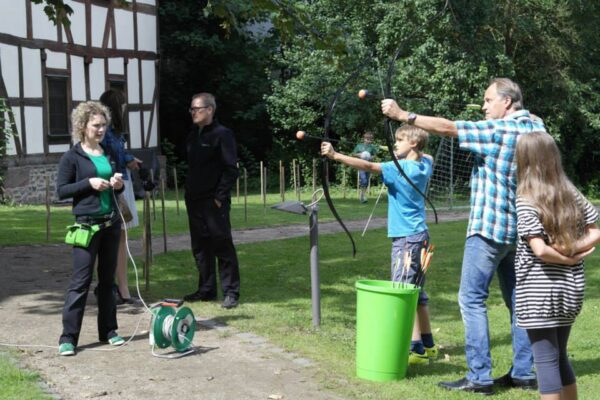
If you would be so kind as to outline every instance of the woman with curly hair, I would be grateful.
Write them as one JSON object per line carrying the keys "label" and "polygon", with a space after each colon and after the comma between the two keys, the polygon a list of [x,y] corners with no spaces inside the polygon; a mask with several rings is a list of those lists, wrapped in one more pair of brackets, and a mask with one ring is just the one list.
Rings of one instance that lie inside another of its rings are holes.
{"label": "woman with curly hair", "polygon": [[59,340],[59,354],[63,356],[74,355],[79,338],[88,292],[92,279],[95,262],[97,257],[98,291],[97,295],[98,307],[98,315],[97,320],[99,340],[116,346],[124,344],[124,339],[117,334],[116,306],[112,291],[121,229],[120,217],[115,211],[115,196],[123,190],[122,176],[113,170],[111,157],[101,143],[110,120],[110,111],[100,103],[88,101],[78,105],[72,114],[72,138],[76,144],[62,156],[59,165],[57,179],[57,192],[60,199],[73,198],[72,212],[78,225],[83,233],[93,234],[89,243],[76,242],[72,247],[73,269],[66,295],[62,316],[63,330]]}

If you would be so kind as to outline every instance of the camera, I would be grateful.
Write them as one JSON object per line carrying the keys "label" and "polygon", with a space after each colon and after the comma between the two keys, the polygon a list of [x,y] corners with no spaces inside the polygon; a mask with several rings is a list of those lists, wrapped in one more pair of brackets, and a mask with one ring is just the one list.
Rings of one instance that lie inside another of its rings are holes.
{"label": "camera", "polygon": [[150,192],[148,191],[152,191],[156,188],[156,184],[153,181],[151,177],[150,173],[148,169],[143,167],[138,170],[139,176],[142,182],[142,186],[144,190],[145,191]]}

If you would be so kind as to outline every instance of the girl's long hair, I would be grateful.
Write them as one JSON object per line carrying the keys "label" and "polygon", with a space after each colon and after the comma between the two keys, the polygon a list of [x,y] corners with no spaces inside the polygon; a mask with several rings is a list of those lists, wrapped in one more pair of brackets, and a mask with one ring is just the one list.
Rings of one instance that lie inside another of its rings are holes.
{"label": "girl's long hair", "polygon": [[568,254],[572,256],[574,243],[583,233],[582,228],[583,212],[579,198],[578,191],[568,178],[563,170],[560,153],[555,141],[550,135],[544,132],[532,132],[520,136],[516,148],[517,172],[517,195],[526,199],[537,209],[542,224],[549,238],[551,244],[556,244],[565,249]]}
{"label": "girl's long hair", "polygon": [[122,105],[126,104],[126,100],[124,94],[117,90],[113,89],[109,89],[101,95],[100,102],[107,107],[110,111],[112,118],[112,125],[114,129],[116,135],[121,135],[125,127],[124,120],[123,109]]}

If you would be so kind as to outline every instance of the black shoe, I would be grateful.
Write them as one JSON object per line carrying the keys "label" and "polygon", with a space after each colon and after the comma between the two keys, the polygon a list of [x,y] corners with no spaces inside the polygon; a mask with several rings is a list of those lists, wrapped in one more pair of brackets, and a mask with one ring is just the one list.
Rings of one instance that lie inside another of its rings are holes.
{"label": "black shoe", "polygon": [[238,301],[235,297],[231,296],[227,295],[229,296],[226,296],[222,304],[222,307],[228,309],[234,308],[238,306]]}
{"label": "black shoe", "polygon": [[184,300],[189,302],[200,301],[212,301],[216,300],[216,296],[211,296],[198,290],[198,291],[195,292],[184,296]]}
{"label": "black shoe", "polygon": [[494,395],[493,385],[482,385],[469,381],[466,377],[456,381],[446,382],[439,382],[437,386],[450,390],[461,390],[461,391],[477,393],[484,395]]}
{"label": "black shoe", "polygon": [[530,379],[520,379],[511,377],[510,372],[498,378],[494,379],[494,384],[500,387],[509,388],[518,388],[526,390],[537,390],[538,386],[537,381],[538,380],[534,378]]}

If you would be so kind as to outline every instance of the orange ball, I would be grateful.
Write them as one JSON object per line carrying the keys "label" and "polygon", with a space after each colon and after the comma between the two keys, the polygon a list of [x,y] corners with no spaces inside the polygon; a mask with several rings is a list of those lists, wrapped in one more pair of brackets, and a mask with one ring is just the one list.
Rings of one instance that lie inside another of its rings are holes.
{"label": "orange ball", "polygon": [[297,131],[296,136],[297,140],[303,140],[306,134],[306,132],[301,130],[299,131]]}
{"label": "orange ball", "polygon": [[361,100],[366,98],[367,97],[369,93],[368,90],[364,89],[360,89],[358,93],[358,96]]}

